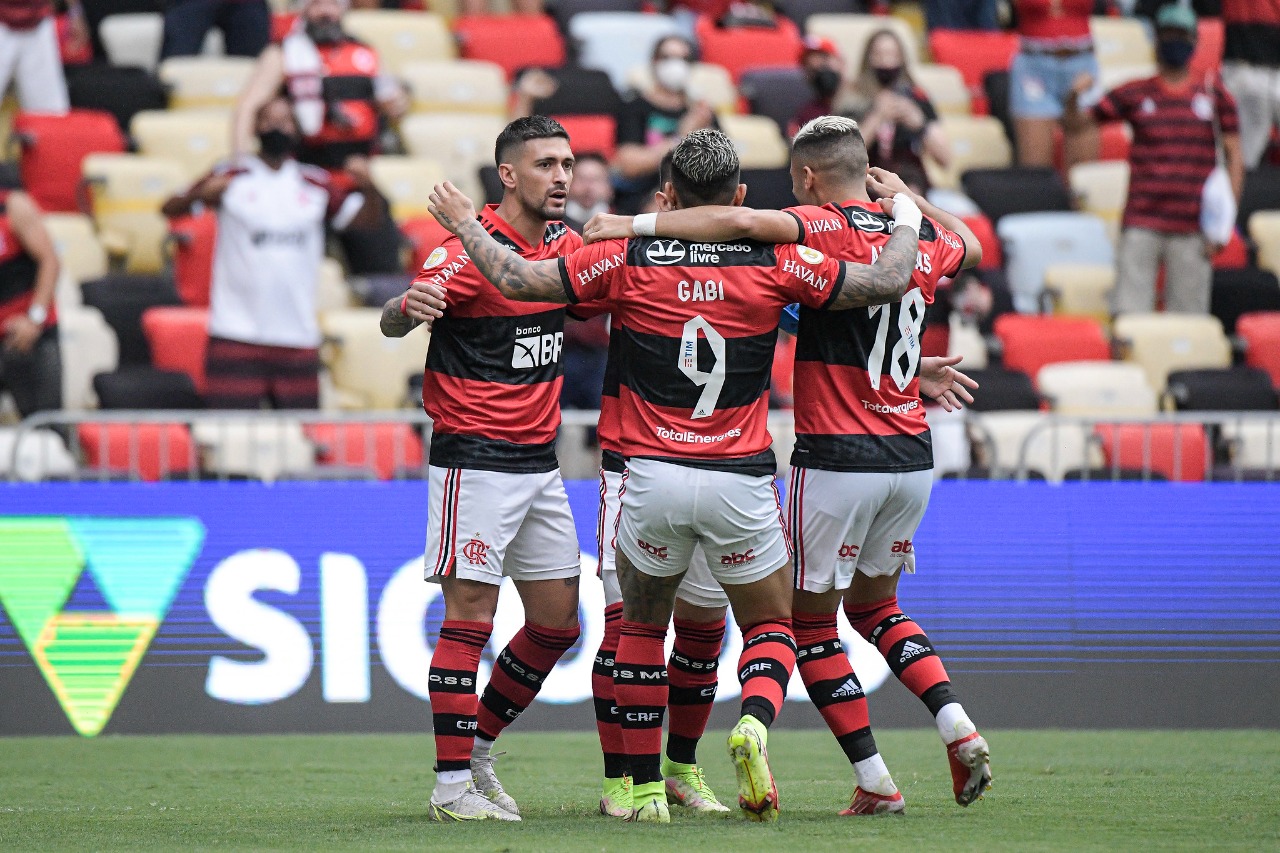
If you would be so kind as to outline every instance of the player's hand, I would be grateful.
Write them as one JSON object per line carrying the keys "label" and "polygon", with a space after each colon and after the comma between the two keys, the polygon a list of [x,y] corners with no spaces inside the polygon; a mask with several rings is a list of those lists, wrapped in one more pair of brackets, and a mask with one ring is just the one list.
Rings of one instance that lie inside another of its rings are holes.
{"label": "player's hand", "polygon": [[421,281],[416,281],[411,284],[404,301],[404,311],[405,315],[430,327],[434,320],[444,315],[447,291],[443,288],[433,283]]}
{"label": "player's hand", "polygon": [[920,363],[920,392],[922,396],[930,398],[939,403],[945,411],[950,412],[963,408],[963,403],[973,404],[974,398],[968,389],[976,389],[980,386],[976,381],[954,367],[962,361],[962,355],[942,357],[922,357]]}
{"label": "player's hand", "polygon": [[456,235],[460,227],[466,222],[476,218],[475,208],[471,200],[450,182],[446,180],[444,183],[435,185],[434,190],[429,197],[429,210],[433,217],[445,228]]}
{"label": "player's hand", "polygon": [[866,183],[869,194],[875,199],[891,199],[896,193],[903,193],[915,199],[915,195],[898,175],[878,167],[870,167],[867,172]]}
{"label": "player's hand", "polygon": [[636,236],[633,226],[633,217],[606,213],[600,213],[593,216],[584,226],[583,235],[584,243],[588,244],[609,239],[628,239]]}

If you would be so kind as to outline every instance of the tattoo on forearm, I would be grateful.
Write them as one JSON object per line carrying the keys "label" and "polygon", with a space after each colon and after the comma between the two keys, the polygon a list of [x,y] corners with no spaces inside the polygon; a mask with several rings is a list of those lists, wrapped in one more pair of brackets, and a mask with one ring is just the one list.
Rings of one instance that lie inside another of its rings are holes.
{"label": "tattoo on forearm", "polygon": [[859,264],[846,264],[847,271],[842,290],[832,305],[832,309],[842,309],[890,303],[900,300],[908,290],[918,251],[918,236],[913,228],[901,228],[894,231],[875,262],[870,266]]}
{"label": "tattoo on forearm", "polygon": [[460,225],[457,234],[472,261],[483,275],[507,298],[522,301],[566,302],[567,300],[560,278],[557,261],[530,262],[497,242],[475,218]]}
{"label": "tattoo on forearm", "polygon": [[620,549],[616,555],[616,569],[623,599],[623,616],[629,621],[655,625],[666,625],[671,619],[677,591],[684,574],[663,578],[646,575],[634,567]]}
{"label": "tattoo on forearm", "polygon": [[385,337],[403,337],[419,325],[420,321],[401,313],[400,306],[402,297],[396,297],[386,303],[380,319],[380,328]]}

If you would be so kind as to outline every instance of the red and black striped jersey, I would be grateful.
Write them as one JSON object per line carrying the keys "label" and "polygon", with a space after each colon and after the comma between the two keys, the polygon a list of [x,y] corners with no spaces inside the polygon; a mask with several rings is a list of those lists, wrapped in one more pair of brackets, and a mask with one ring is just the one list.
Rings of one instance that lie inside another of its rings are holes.
{"label": "red and black striped jersey", "polygon": [[[560,422],[559,396],[563,382],[561,354],[565,314],[563,304],[509,301],[480,273],[457,238],[452,236],[429,255],[417,279],[447,288],[446,314],[434,322],[426,363],[423,388],[424,409],[434,422],[430,459],[431,465],[519,473],[538,473],[557,469],[554,443]],[[480,223],[499,242],[530,261],[553,259],[580,248],[582,239],[560,222],[549,222],[539,243],[531,246],[489,204],[479,214]]]}
{"label": "red and black striped jersey", "polygon": [[[38,266],[34,258],[24,248],[13,228],[7,212],[8,191],[0,191],[0,329],[11,317],[26,315],[32,305],[37,277]],[[54,305],[49,305],[45,325],[50,326],[56,322]]]}
{"label": "red and black striped jersey", "polygon": [[[835,312],[817,312],[801,307],[795,362],[794,393],[796,440],[792,466],[840,471],[889,472],[924,470],[933,467],[931,440],[919,393],[920,342],[926,305],[933,302],[939,278],[956,275],[963,263],[966,251],[961,237],[925,217],[922,222],[917,259],[909,291],[899,303]],[[894,221],[873,202],[853,200],[841,204],[788,208],[802,225],[805,244],[845,261],[873,264],[890,236]]]}
{"label": "red and black striped jersey", "polygon": [[810,247],[750,242],[705,243],[653,238],[596,243],[560,260],[561,277],[570,301],[605,300],[611,305],[615,318],[614,342],[609,356],[618,382],[617,443],[623,455],[655,458],[696,467],[769,474],[776,470],[767,425],[769,381],[781,306],[797,301],[812,308],[827,307],[843,287],[843,266]]}

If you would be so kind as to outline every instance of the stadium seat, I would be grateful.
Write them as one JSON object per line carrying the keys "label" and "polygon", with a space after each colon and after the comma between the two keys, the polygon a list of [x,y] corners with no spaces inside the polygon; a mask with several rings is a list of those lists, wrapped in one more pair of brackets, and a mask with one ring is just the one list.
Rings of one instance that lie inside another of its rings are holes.
{"label": "stadium seat", "polygon": [[1003,255],[1000,243],[990,219],[984,213],[978,213],[959,217],[970,229],[983,247],[983,257],[976,269],[983,270],[1000,270],[1003,263]]}
{"label": "stadium seat", "polygon": [[213,211],[207,210],[198,215],[188,215],[169,220],[168,240],[171,248],[173,272],[176,288],[180,298],[185,305],[195,307],[208,307],[213,261],[217,232],[217,216]]}
{"label": "stadium seat", "polygon": [[1008,167],[1012,161],[1012,149],[1002,126],[998,120],[989,116],[943,116],[940,120],[940,125],[951,145],[951,160],[944,169],[931,159],[924,163],[931,182],[938,187],[953,188],[960,186],[960,176],[972,169],[995,169]]}
{"label": "stadium seat", "polygon": [[1239,317],[1236,326],[1237,333],[1246,343],[1245,358],[1246,364],[1266,370],[1271,378],[1274,387],[1280,388],[1280,312],[1269,311],[1245,314]]}
{"label": "stadium seat", "polygon": [[964,191],[995,225],[1004,216],[1010,214],[1052,211],[1068,211],[1072,209],[1067,188],[1058,172],[1049,168],[1015,168],[972,169],[964,173],[961,180]]}
{"label": "stadium seat", "polygon": [[449,237],[450,233],[431,216],[413,217],[399,223],[401,231],[409,242],[411,259],[410,271],[415,272],[422,268],[431,252]]}
{"label": "stadium seat", "polygon": [[403,338],[385,338],[377,327],[381,311],[377,308],[356,308],[343,311],[331,311],[321,314],[321,327],[331,346],[326,354],[326,361],[342,408],[396,409],[404,405],[408,378],[423,371],[429,336],[418,329]]}
{"label": "stadium seat", "polygon": [[404,469],[421,468],[424,460],[422,439],[411,425],[400,423],[377,423],[367,424],[340,422],[333,423],[309,424],[304,427],[304,433],[317,449],[318,462],[322,465],[370,469],[382,480],[390,479]]}
{"label": "stadium seat", "polygon": [[190,376],[184,372],[163,370],[150,367],[127,367],[108,373],[100,373],[93,378],[93,386],[101,409],[149,410],[188,410],[202,407],[202,401]]}
{"label": "stadium seat", "polygon": [[941,64],[920,64],[911,71],[912,78],[928,97],[939,115],[960,116],[969,116],[972,112],[972,96],[959,70],[952,66]]}
{"label": "stadium seat", "polygon": [[1144,313],[1117,315],[1114,326],[1115,338],[1127,350],[1125,358],[1143,367],[1153,388],[1159,393],[1164,393],[1168,373],[1181,369],[1228,367],[1231,363],[1231,346],[1223,332],[1221,322],[1216,317],[1185,314]]}
{"label": "stadium seat", "polygon": [[289,33],[295,25],[298,17],[297,13],[285,10],[275,9],[272,14],[270,26],[270,42],[279,44]]}
{"label": "stadium seat", "polygon": [[343,26],[346,31],[368,45],[377,53],[381,72],[389,74],[399,74],[408,63],[420,60],[448,60],[455,57],[455,42],[442,16],[418,11],[380,10],[361,9],[347,12],[343,19]]}
{"label": "stadium seat", "polygon": [[1280,276],[1280,209],[1270,211],[1259,211],[1252,214],[1248,221],[1248,235],[1257,248],[1257,266]]}
{"label": "stadium seat", "polygon": [[1130,82],[1149,78],[1155,75],[1157,69],[1155,63],[1135,63],[1118,65],[1100,64],[1100,71],[1098,79],[1098,85],[1102,91],[1111,91]]}
{"label": "stadium seat", "polygon": [[1272,386],[1269,375],[1262,369],[1245,366],[1238,366],[1220,369],[1188,370],[1175,371],[1169,374],[1166,395],[1177,410],[1219,411],[1274,410],[1278,408],[1276,391]]}
{"label": "stadium seat", "polygon": [[559,121],[569,134],[575,154],[594,153],[602,155],[607,160],[612,159],[616,148],[617,121],[613,115],[569,115],[555,114],[550,117]]}
{"label": "stadium seat", "polygon": [[556,68],[564,64],[566,56],[565,45],[553,18],[545,15],[511,15],[507,16],[473,16],[461,18],[455,22],[454,28],[463,58],[493,62],[503,68],[509,80],[513,79],[518,71],[530,67]]}
{"label": "stadium seat", "polygon": [[1227,244],[1212,257],[1212,266],[1214,270],[1238,270],[1251,267],[1248,247],[1238,230],[1234,228]]}
{"label": "stadium seat", "polygon": [[182,372],[189,376],[197,393],[203,395],[205,388],[205,366],[208,337],[208,309],[203,307],[174,306],[148,308],[142,315],[141,324],[151,352],[152,364],[156,369]]}
{"label": "stadium seat", "polygon": [[1102,161],[1109,161],[1114,160],[1127,161],[1131,145],[1131,132],[1126,122],[1104,122],[1099,127],[1099,148],[1098,159]]}
{"label": "stadium seat", "polygon": [[74,110],[63,116],[23,113],[14,118],[13,132],[21,147],[20,171],[22,186],[45,212],[76,212],[80,210],[78,190],[82,165],[86,157],[95,153],[116,153],[125,151],[127,141],[111,114],[98,111]]}
{"label": "stadium seat", "polygon": [[130,130],[141,155],[168,158],[181,165],[186,178],[192,181],[204,176],[216,163],[229,157],[231,153],[231,113],[211,110],[172,110],[168,111],[149,111],[138,113],[131,123]]}
{"label": "stadium seat", "polygon": [[1215,270],[1213,274],[1211,296],[1211,313],[1221,321],[1225,333],[1230,336],[1235,334],[1239,317],[1247,313],[1266,311],[1280,311],[1280,282],[1275,274],[1254,268]]}
{"label": "stadium seat", "polygon": [[1003,244],[1008,282],[1018,311],[1033,314],[1041,309],[1045,269],[1059,263],[1084,263],[1109,266],[1114,264],[1114,252],[1104,222],[1099,218],[1083,213],[1052,212],[1011,214],[1001,219],[996,228]]}
{"label": "stadium seat", "polygon": [[963,366],[964,372],[980,384],[980,390],[970,408],[975,411],[982,412],[1014,410],[1035,411],[1040,410],[1041,400],[1030,377],[1023,372],[999,367],[988,367],[980,369],[968,369],[967,364]]}
{"label": "stadium seat", "polygon": [[1219,72],[1222,64],[1225,42],[1225,27],[1221,18],[1201,16],[1198,21],[1198,30],[1196,48],[1189,65],[1189,71],[1192,78],[1203,80],[1206,74],[1215,74]]}
{"label": "stadium seat", "polygon": [[623,103],[608,74],[600,70],[573,66],[565,66],[557,69],[549,69],[544,71],[555,83],[555,92],[549,97],[535,100],[533,106],[534,113],[545,115],[605,115],[616,117],[621,111]]}
{"label": "stadium seat", "polygon": [[161,62],[158,71],[159,78],[170,90],[170,109],[211,108],[232,108],[248,81],[256,61],[246,57],[201,57],[172,57]]}
{"label": "stadium seat", "polygon": [[1104,326],[1109,326],[1111,321],[1110,297],[1115,285],[1115,269],[1108,265],[1076,264],[1056,264],[1045,269],[1044,274],[1045,291],[1051,301],[1054,315],[1083,316],[1097,321]]}
{"label": "stadium seat", "polygon": [[1003,343],[1003,366],[1008,369],[1021,371],[1035,378],[1043,366],[1052,363],[1078,361],[1104,361],[1110,359],[1110,346],[1100,325],[1094,319],[1035,315],[1004,314],[994,321],[994,333]]}
{"label": "stadium seat", "polygon": [[[920,41],[916,33],[905,20],[891,16],[856,14],[816,14],[809,17],[806,26],[806,34],[832,39],[850,69],[856,68],[864,54],[866,44],[872,35],[884,29],[892,30],[905,45],[907,63],[913,67],[919,61]],[[793,59],[785,64],[793,64],[794,54]]]}
{"label": "stadium seat", "polygon": [[106,253],[98,239],[91,219],[83,214],[75,213],[47,213],[41,218],[53,243],[63,270],[78,287],[79,283],[105,275],[108,270],[108,261]]}
{"label": "stadium seat", "polygon": [[126,133],[133,116],[144,110],[163,110],[169,107],[169,91],[151,70],[135,67],[118,67],[100,64],[69,66],[65,69],[69,102],[74,109],[98,110],[110,113],[115,119],[121,132]]}
{"label": "stadium seat", "polygon": [[1226,441],[1232,464],[1238,468],[1275,472],[1280,466],[1280,420],[1273,417],[1259,417],[1224,423],[1221,427],[1221,434]]}
{"label": "stadium seat", "polygon": [[169,196],[185,187],[187,182],[182,166],[168,159],[124,154],[91,154],[84,159],[82,172],[89,191],[94,219],[98,226],[100,239],[110,255],[124,256],[126,271],[142,273],[157,272],[166,266],[162,248],[169,225],[159,211],[160,207]]}
{"label": "stadium seat", "polygon": [[[317,290],[317,312],[321,313],[326,311],[347,309],[353,306],[353,292],[347,282],[345,272],[341,264],[336,259],[327,257],[322,259],[318,275]],[[402,293],[411,280],[392,272],[389,276],[403,282],[403,286],[398,289]],[[386,302],[385,298],[377,302],[380,309]]]}
{"label": "stadium seat", "polygon": [[792,182],[789,169],[784,168],[774,169],[744,169],[741,174],[741,182],[747,186],[746,205],[758,209],[780,209],[795,205],[797,201],[792,194]]}
{"label": "stadium seat", "polygon": [[773,4],[779,13],[784,14],[802,30],[804,30],[810,17],[816,14],[848,15],[861,13],[866,5],[860,0],[779,0]]}
{"label": "stadium seat", "polygon": [[418,216],[428,215],[429,196],[436,184],[441,183],[446,176],[437,162],[425,158],[388,155],[373,156],[370,161],[370,170],[374,183],[390,203],[392,216],[397,221]]}
{"label": "stadium seat", "polygon": [[244,420],[234,419],[199,420],[192,425],[192,434],[202,453],[207,472],[222,477],[258,479],[269,482],[291,476],[308,475],[315,468],[315,449],[297,421],[253,418]]}
{"label": "stadium seat", "polygon": [[773,121],[767,117],[751,115],[720,116],[719,122],[721,128],[733,142],[743,169],[771,169],[788,167],[790,155],[789,147]]}
{"label": "stadium seat", "polygon": [[1062,362],[1044,366],[1037,375],[1037,385],[1055,413],[1063,415],[1097,417],[1148,417],[1156,414],[1158,406],[1157,394],[1150,386],[1142,369],[1134,364],[1103,360]]}
{"label": "stadium seat", "polygon": [[94,473],[108,473],[125,474],[148,482],[192,474],[198,467],[194,445],[187,427],[178,423],[159,424],[85,423],[77,428],[78,442],[87,467]]}
{"label": "stadium seat", "polygon": [[1256,212],[1264,210],[1280,210],[1280,166],[1263,165],[1246,172],[1244,187],[1239,203],[1237,225],[1240,230],[1247,233],[1249,219]]}
{"label": "stadium seat", "polygon": [[769,68],[752,70],[744,73],[739,83],[739,90],[748,103],[751,113],[769,117],[777,123],[782,133],[790,133],[790,123],[801,107],[808,103],[812,95],[802,68],[789,68]]}
{"label": "stadium seat", "polygon": [[1099,468],[1103,461],[1102,453],[1086,425],[1051,421],[1046,415],[1038,412],[1004,411],[985,413],[973,419],[980,435],[984,434],[990,441],[995,457],[987,464],[998,471],[1016,473],[1021,469],[1042,476],[1049,482],[1061,482],[1069,470]]}
{"label": "stadium seat", "polygon": [[1069,183],[1080,210],[1096,215],[1106,222],[1110,233],[1118,237],[1122,215],[1128,198],[1129,164],[1123,161],[1097,161],[1076,164],[1069,170]]}
{"label": "stadium seat", "polygon": [[[719,115],[737,113],[739,106],[739,92],[729,71],[721,66],[704,62],[694,63],[688,87],[688,94],[695,99],[704,101]],[[653,87],[652,71],[649,63],[632,67],[627,76],[627,87],[636,91],[645,91]]]}
{"label": "stadium seat", "polygon": [[763,67],[781,66],[794,67],[801,50],[801,34],[795,23],[784,17],[775,17],[775,27],[720,27],[707,16],[700,16],[695,27],[695,36],[700,47],[701,61],[725,67],[737,82],[745,71]]}
{"label": "stadium seat", "polygon": [[1154,69],[1155,61],[1154,47],[1143,23],[1136,18],[1095,16],[1090,18],[1090,28],[1096,57],[1100,67],[1105,72],[1109,68],[1128,66],[1145,65]]}
{"label": "stadium seat", "polygon": [[1212,464],[1211,445],[1207,440],[1204,429],[1200,424],[1135,423],[1131,424],[1099,424],[1095,428],[1109,467],[1133,470],[1149,470],[1171,481],[1196,482],[1204,480],[1206,471]]}
{"label": "stadium seat", "polygon": [[401,76],[408,85],[412,99],[411,109],[416,112],[475,112],[506,116],[510,92],[503,69],[494,63],[468,60],[416,61],[406,63],[401,70]]}
{"label": "stadium seat", "polygon": [[[948,320],[947,333],[947,344],[945,355],[962,357],[965,370],[984,369],[989,365],[989,355],[986,340],[977,325],[965,320],[959,312],[953,312]],[[931,326],[926,328],[922,336],[922,352],[929,350],[928,340]]]}
{"label": "stadium seat", "polygon": [[163,17],[160,13],[109,14],[99,23],[98,34],[111,65],[122,67],[135,66],[154,72],[159,60],[163,37]]}
{"label": "stadium seat", "polygon": [[0,479],[14,478],[23,482],[37,482],[72,476],[77,470],[76,463],[59,434],[53,430],[44,428],[26,431],[19,441],[19,427],[0,426]]}
{"label": "stadium seat", "polygon": [[668,35],[679,34],[680,28],[670,16],[624,12],[593,12],[576,15],[570,22],[569,33],[577,48],[578,63],[584,67],[598,69],[607,72],[619,92],[626,90],[629,84],[628,76],[633,68],[650,65],[653,48],[660,39]]}
{"label": "stadium seat", "polygon": [[62,386],[63,410],[78,411],[96,407],[97,401],[92,385],[93,377],[99,373],[114,371],[119,363],[118,344],[116,335],[99,310],[91,307],[60,309],[58,317],[59,343],[62,366]]}
{"label": "stadium seat", "polygon": [[552,0],[548,5],[547,11],[554,16],[562,33],[569,35],[572,20],[578,15],[603,12],[630,13],[639,13],[644,11],[645,2],[641,0]]}
{"label": "stadium seat", "polygon": [[401,122],[401,136],[409,155],[436,160],[445,170],[446,177],[473,199],[482,198],[478,172],[481,167],[493,163],[493,142],[506,125],[505,119],[497,116],[462,113],[411,114]]}
{"label": "stadium seat", "polygon": [[115,333],[118,346],[119,363],[123,366],[150,366],[151,352],[141,325],[143,311],[155,306],[172,306],[181,304],[171,280],[164,276],[134,275],[110,275],[103,278],[83,283],[82,289],[85,306],[97,308]]}
{"label": "stadium seat", "polygon": [[990,72],[1007,72],[1019,48],[1018,36],[1011,32],[933,29],[929,32],[928,41],[934,62],[955,67],[959,71],[973,96],[977,97],[983,95],[985,78]]}

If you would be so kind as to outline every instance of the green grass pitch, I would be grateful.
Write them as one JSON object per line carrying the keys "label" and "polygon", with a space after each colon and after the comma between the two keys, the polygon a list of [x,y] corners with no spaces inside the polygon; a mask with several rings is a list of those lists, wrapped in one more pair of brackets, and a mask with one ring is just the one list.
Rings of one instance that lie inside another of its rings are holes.
{"label": "green grass pitch", "polygon": [[[433,748],[427,736],[124,737],[0,739],[0,851],[204,849],[522,851],[757,851],[1020,850],[1280,850],[1280,732],[1272,731],[989,731],[996,785],[985,799],[964,810],[954,804],[943,750],[931,730],[883,731],[877,740],[908,802],[905,818],[839,818],[852,788],[852,772],[827,732],[778,730],[769,746],[780,789],[783,816],[776,826],[751,825],[736,819],[697,819],[675,810],[671,827],[623,825],[595,814],[600,762],[595,737],[587,733],[511,733],[503,737],[499,774],[526,814],[524,824],[434,825],[424,819]],[[733,778],[719,731],[705,738],[700,755],[712,784],[726,800],[733,799]]]}

